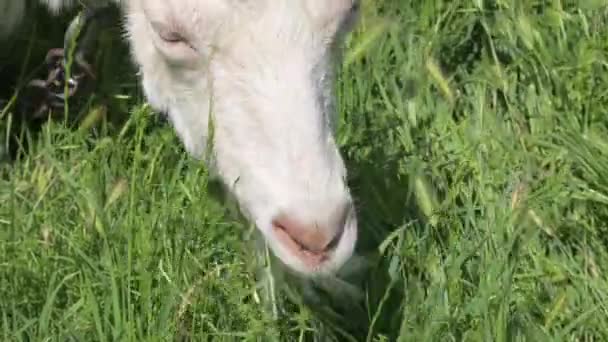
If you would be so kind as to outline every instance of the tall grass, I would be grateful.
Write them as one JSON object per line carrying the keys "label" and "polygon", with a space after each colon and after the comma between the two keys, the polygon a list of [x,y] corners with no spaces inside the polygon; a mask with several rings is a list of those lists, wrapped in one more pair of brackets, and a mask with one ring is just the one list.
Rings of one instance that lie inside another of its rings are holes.
{"label": "tall grass", "polygon": [[[249,253],[248,227],[215,196],[204,165],[186,155],[171,128],[146,106],[132,76],[119,78],[112,72],[71,121],[44,122],[38,131],[22,129],[21,141],[29,141],[14,162],[3,164],[0,175],[0,339],[7,341],[232,340],[474,341],[567,340],[601,341],[608,339],[608,146],[607,10],[605,1],[394,1],[363,1],[362,18],[346,45],[338,89],[341,117],[337,136],[348,165],[362,231],[357,253],[366,261],[327,285],[302,283],[290,301],[285,300],[289,287],[278,286],[280,320],[272,320],[272,311],[265,310]],[[2,113],[3,142],[15,143],[16,106],[7,106]],[[128,65],[128,55],[109,48],[104,65]]]}

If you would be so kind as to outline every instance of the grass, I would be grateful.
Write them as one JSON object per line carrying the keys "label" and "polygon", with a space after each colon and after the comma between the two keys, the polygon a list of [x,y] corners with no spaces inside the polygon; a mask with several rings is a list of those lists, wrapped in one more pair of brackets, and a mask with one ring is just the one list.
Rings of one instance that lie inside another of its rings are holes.
{"label": "grass", "polygon": [[[26,150],[17,161],[2,165],[0,183],[0,337],[3,341],[318,340],[397,341],[600,341],[608,339],[608,159],[608,17],[605,1],[426,1],[395,0],[382,2],[364,1],[362,20],[348,41],[338,89],[341,115],[338,138],[349,167],[350,181],[357,200],[362,235],[357,251],[369,264],[324,289],[337,289],[333,296],[309,284],[299,289],[313,294],[279,302],[282,318],[275,322],[258,297],[256,274],[246,239],[248,229],[213,193],[204,165],[188,157],[172,130],[147,108],[132,78],[108,80],[82,108],[82,117],[100,118],[98,122],[59,120],[43,124],[37,134],[30,133]],[[8,134],[16,122],[13,107],[4,108],[1,125]],[[350,287],[359,288],[359,301],[336,298]],[[279,298],[289,293],[278,283]],[[39,39],[39,47],[53,44]],[[297,298],[309,298],[304,306]]]}

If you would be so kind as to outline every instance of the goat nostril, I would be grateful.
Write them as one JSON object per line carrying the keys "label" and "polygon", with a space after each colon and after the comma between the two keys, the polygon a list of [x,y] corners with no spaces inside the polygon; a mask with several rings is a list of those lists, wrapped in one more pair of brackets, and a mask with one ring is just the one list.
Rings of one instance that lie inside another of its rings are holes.
{"label": "goat nostril", "polygon": [[335,234],[332,240],[325,246],[324,250],[326,251],[330,251],[336,248],[339,242],[342,235],[343,229],[344,231],[344,226],[341,226],[343,227],[339,229],[337,234]]}
{"label": "goat nostril", "polygon": [[351,215],[352,205],[348,204],[339,212],[338,221],[334,223],[334,229],[330,229],[333,235],[333,237],[327,244],[324,249],[327,251],[330,251],[336,248],[342,236],[348,222],[349,216]]}

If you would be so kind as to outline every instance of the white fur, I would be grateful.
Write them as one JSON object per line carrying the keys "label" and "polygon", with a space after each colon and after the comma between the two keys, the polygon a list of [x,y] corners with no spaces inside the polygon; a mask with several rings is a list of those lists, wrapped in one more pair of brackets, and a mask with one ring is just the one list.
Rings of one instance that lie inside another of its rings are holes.
{"label": "white fur", "polygon": [[[309,266],[280,243],[272,228],[272,218],[283,211],[301,222],[310,222],[332,234],[340,230],[333,216],[337,208],[353,202],[345,181],[346,171],[333,137],[334,105],[332,89],[333,83],[334,42],[338,44],[343,25],[349,17],[353,0],[126,0],[125,5],[126,29],[134,60],[139,67],[145,93],[151,105],[158,110],[167,112],[176,131],[189,153],[198,158],[212,156],[214,170],[240,205],[243,214],[256,224],[276,255],[291,269],[307,275],[312,275],[334,272],[352,255],[356,239],[357,221],[353,211],[349,214],[343,235],[329,259],[321,265]],[[214,129],[213,151],[206,150],[210,118]],[[46,0],[50,9],[58,9],[72,1]],[[167,42],[161,38],[176,35],[184,38],[182,42]]]}

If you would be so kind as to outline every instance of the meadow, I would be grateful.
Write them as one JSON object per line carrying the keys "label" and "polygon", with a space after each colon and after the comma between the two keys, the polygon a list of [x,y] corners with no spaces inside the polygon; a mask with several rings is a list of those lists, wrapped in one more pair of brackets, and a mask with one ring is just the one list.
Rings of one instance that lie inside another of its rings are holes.
{"label": "meadow", "polygon": [[42,17],[0,52],[0,138],[0,341],[306,341],[608,341],[608,89],[608,9],[606,1],[399,0],[363,1],[360,23],[347,40],[337,88],[340,116],[337,138],[347,162],[361,229],[357,261],[329,286],[284,287],[277,281],[278,312],[267,309],[261,297],[260,278],[253,261],[249,227],[220,199],[203,163],[187,156],[169,124],[145,104],[119,33],[110,31],[99,54],[100,82],[93,93],[66,108],[54,120],[25,121],[17,106],[28,98],[15,87],[37,70],[46,50],[61,41],[61,27]]}

